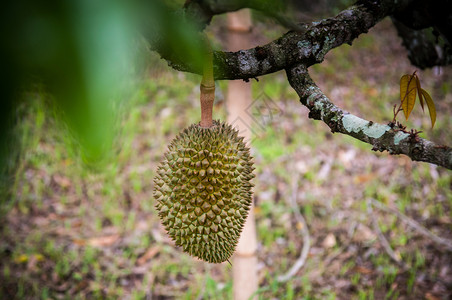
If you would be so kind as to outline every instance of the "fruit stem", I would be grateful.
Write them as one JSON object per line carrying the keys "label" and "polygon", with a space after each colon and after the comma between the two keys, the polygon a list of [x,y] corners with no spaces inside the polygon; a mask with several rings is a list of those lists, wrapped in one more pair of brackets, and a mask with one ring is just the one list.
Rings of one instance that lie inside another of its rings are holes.
{"label": "fruit stem", "polygon": [[203,75],[202,80],[200,86],[201,118],[201,122],[200,123],[201,127],[206,128],[211,127],[213,123],[212,118],[213,105],[215,96],[215,85],[213,71],[213,53],[208,39],[205,35],[203,39],[205,44],[206,50],[204,57],[203,71]]}

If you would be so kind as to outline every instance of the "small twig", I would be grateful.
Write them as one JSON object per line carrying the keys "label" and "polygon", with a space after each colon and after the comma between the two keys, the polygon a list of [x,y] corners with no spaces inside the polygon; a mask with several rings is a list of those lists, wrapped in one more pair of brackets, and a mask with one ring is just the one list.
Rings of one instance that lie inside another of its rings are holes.
{"label": "small twig", "polygon": [[213,71],[213,55],[211,45],[206,35],[203,39],[205,46],[203,74],[202,81],[200,85],[200,92],[201,114],[201,121],[200,123],[201,127],[208,128],[212,126],[212,114],[213,106],[215,95],[215,85]]}
{"label": "small twig", "polygon": [[300,230],[303,237],[303,247],[299,257],[292,267],[285,274],[278,276],[277,281],[280,282],[284,282],[288,280],[294,276],[304,265],[306,261],[309,252],[310,246],[310,236],[306,221],[303,216],[300,212],[298,208],[296,203],[298,192],[298,185],[299,173],[295,173],[298,175],[294,176],[292,190],[292,194],[290,198],[290,204],[294,214],[297,224],[302,225]]}
{"label": "small twig", "polygon": [[371,218],[373,227],[376,232],[381,244],[385,250],[388,255],[398,264],[404,267],[406,267],[404,262],[401,259],[400,254],[395,253],[393,249],[391,247],[388,241],[382,232],[380,228],[377,220],[373,211],[371,199],[369,199],[371,198],[367,199],[367,210],[368,214]]}
{"label": "small twig", "polygon": [[404,214],[397,210],[389,207],[376,200],[372,198],[369,198],[369,201],[376,207],[381,210],[394,214],[398,217],[408,225],[424,236],[430,239],[437,244],[445,247],[448,251],[452,251],[452,241],[438,236],[431,232],[427,229],[411,218],[410,218]]}
{"label": "small twig", "polygon": [[[398,112],[398,110],[396,113],[396,110],[397,104],[394,104],[393,109],[393,114],[394,116],[392,122],[393,123],[395,124],[396,122],[396,116]],[[400,110],[400,107],[399,108]]]}

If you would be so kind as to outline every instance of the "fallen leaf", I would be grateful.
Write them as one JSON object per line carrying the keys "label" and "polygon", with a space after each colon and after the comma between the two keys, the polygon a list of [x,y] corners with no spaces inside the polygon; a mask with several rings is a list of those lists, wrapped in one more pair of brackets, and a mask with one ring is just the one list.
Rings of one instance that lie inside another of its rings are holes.
{"label": "fallen leaf", "polygon": [[14,259],[14,262],[18,264],[24,263],[28,261],[29,258],[28,255],[24,254],[22,254],[20,255]]}
{"label": "fallen leaf", "polygon": [[338,158],[341,163],[346,167],[350,167],[357,154],[355,149],[348,149],[347,151],[343,150],[339,151]]}
{"label": "fallen leaf", "polygon": [[373,97],[378,96],[379,93],[377,89],[375,88],[371,88],[367,89],[367,91],[368,95]]}
{"label": "fallen leaf", "polygon": [[73,161],[72,160],[68,158],[69,159],[64,159],[62,162],[63,165],[65,166],[69,166],[73,164]]}
{"label": "fallen leaf", "polygon": [[296,162],[295,165],[296,170],[301,174],[304,174],[308,172],[309,170],[309,168],[305,161],[300,160]]}
{"label": "fallen leaf", "polygon": [[331,248],[335,246],[336,244],[336,239],[334,235],[335,234],[329,233],[325,238],[322,243],[322,246],[325,248]]}
{"label": "fallen leaf", "polygon": [[119,234],[115,234],[111,235],[103,236],[101,237],[91,238],[87,240],[87,244],[94,247],[99,247],[110,246],[118,240],[120,236]]}
{"label": "fallen leaf", "polygon": [[160,252],[161,248],[160,246],[156,246],[148,249],[142,256],[137,259],[137,265],[141,266],[142,265],[151,259]]}
{"label": "fallen leaf", "polygon": [[18,264],[25,263],[30,261],[34,263],[36,263],[44,260],[44,256],[41,254],[37,253],[37,254],[28,255],[26,254],[22,254],[18,256],[14,259],[14,262]]}
{"label": "fallen leaf", "polygon": [[61,187],[65,189],[69,188],[71,185],[71,180],[66,177],[58,174],[54,174],[52,177],[54,182]]}
{"label": "fallen leaf", "polygon": [[372,270],[362,266],[357,266],[353,268],[353,270],[359,273],[367,275],[368,274],[374,273],[373,272]]}
{"label": "fallen leaf", "polygon": [[447,224],[445,225],[452,224],[452,221],[450,217],[446,216],[442,216],[438,218],[438,222],[441,224]]}
{"label": "fallen leaf", "polygon": [[368,173],[370,174],[364,174],[358,175],[353,178],[354,183],[359,184],[365,183],[370,181],[374,179],[376,176],[376,174],[372,173]]}
{"label": "fallen leaf", "polygon": [[75,239],[74,238],[73,243],[79,246],[85,246],[86,244],[86,240],[80,239]]}
{"label": "fallen leaf", "polygon": [[27,267],[28,270],[38,270],[38,264],[39,262],[44,260],[44,256],[43,255],[38,253],[31,256],[28,262]]}
{"label": "fallen leaf", "polygon": [[297,222],[296,225],[297,230],[302,230],[304,227],[303,223],[299,222]]}
{"label": "fallen leaf", "polygon": [[441,298],[437,297],[436,296],[429,292],[428,291],[425,295],[425,299],[428,300],[441,300]]}
{"label": "fallen leaf", "polygon": [[81,227],[82,223],[83,225],[82,220],[76,220],[72,221],[72,222],[70,226],[72,229]]}
{"label": "fallen leaf", "polygon": [[368,227],[360,223],[357,227],[356,230],[356,232],[353,237],[353,240],[357,242],[368,242],[376,239],[377,237],[375,233]]}
{"label": "fallen leaf", "polygon": [[33,256],[35,260],[39,262],[40,261],[44,260],[44,256],[43,255],[38,253],[39,254],[36,254]]}

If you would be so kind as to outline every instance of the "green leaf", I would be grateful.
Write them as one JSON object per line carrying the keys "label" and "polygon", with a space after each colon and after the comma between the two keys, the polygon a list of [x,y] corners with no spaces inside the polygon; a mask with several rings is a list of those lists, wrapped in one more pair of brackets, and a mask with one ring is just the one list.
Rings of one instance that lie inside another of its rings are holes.
{"label": "green leaf", "polygon": [[427,106],[429,110],[432,126],[433,127],[436,121],[436,109],[433,101],[431,97],[428,93],[428,92],[423,89],[421,89],[422,94],[425,99]]}
{"label": "green leaf", "polygon": [[416,96],[416,83],[415,76],[413,75],[406,74],[401,77],[400,82],[400,95],[402,108],[404,112],[406,118],[407,120],[409,116],[414,107]]}
{"label": "green leaf", "polygon": [[423,95],[421,90],[422,90],[419,78],[415,74],[416,82],[417,90],[419,97],[420,102],[423,112],[424,110],[424,104]]}

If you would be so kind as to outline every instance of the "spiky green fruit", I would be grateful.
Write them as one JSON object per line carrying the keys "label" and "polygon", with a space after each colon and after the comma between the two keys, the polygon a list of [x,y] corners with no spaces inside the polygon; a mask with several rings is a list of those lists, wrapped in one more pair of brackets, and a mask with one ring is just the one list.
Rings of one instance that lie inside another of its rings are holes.
{"label": "spiky green fruit", "polygon": [[203,260],[214,263],[224,262],[233,254],[252,202],[252,182],[254,167],[250,153],[243,140],[232,126],[218,121],[213,121],[213,126],[209,128],[203,128],[198,124],[194,124],[184,130],[172,141],[166,154],[158,169],[155,182],[154,196],[161,220],[170,237],[186,252]]}

